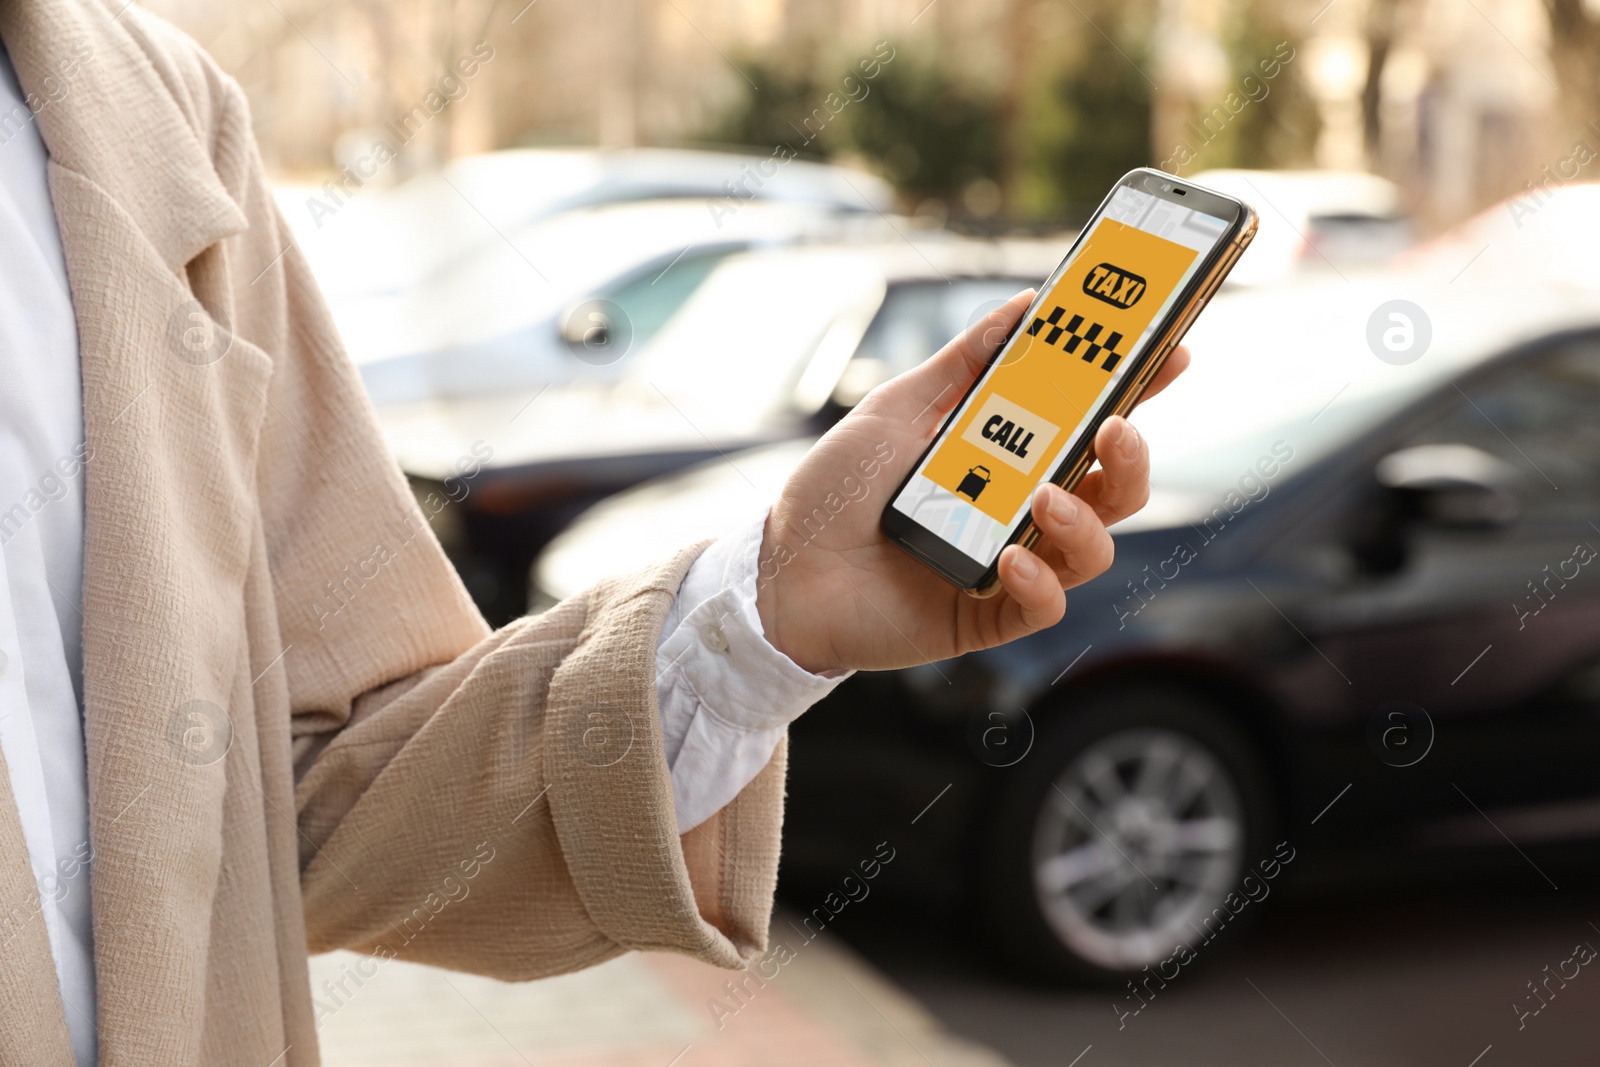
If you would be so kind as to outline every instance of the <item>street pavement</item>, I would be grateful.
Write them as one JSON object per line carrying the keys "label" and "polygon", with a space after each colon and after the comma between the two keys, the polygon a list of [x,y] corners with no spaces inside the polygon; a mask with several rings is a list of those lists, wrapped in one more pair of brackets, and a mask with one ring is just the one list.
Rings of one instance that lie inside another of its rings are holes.
{"label": "street pavement", "polygon": [[528,983],[505,983],[398,961],[377,964],[351,953],[332,953],[312,959],[312,990],[319,1007],[319,1035],[326,1067],[862,1067],[1008,1067],[1002,1058],[948,1032],[935,1019],[827,931],[807,943],[781,912],[772,935],[793,947],[792,956],[764,982],[750,980],[731,992],[727,983],[743,976],[668,954],[632,954],[577,974]]}
{"label": "street pavement", "polygon": [[1392,893],[1381,884],[1290,903],[1268,912],[1234,943],[1184,969],[1137,1012],[1128,1015],[1127,989],[1050,989],[1024,983],[985,961],[976,947],[957,936],[938,938],[914,916],[900,915],[901,926],[856,924],[842,933],[954,1031],[992,1047],[1019,1067],[1516,1067],[1592,1067],[1600,1062],[1600,963],[1584,963],[1600,945],[1600,895],[1583,888],[1585,872],[1547,870],[1554,884],[1523,867],[1488,889],[1435,886]]}
{"label": "street pavement", "polygon": [[579,974],[533,983],[509,984],[392,961],[348,996],[326,990],[361,958],[342,952],[313,959],[313,989],[328,1007],[319,1032],[328,1067],[801,1067],[1355,1067],[1589,1067],[1600,1062],[1600,965],[1591,965],[1600,942],[1600,898],[1588,861],[1532,869],[1513,857],[1513,866],[1487,876],[1459,871],[1420,882],[1377,879],[1282,899],[1227,944],[1220,941],[1131,1015],[1125,988],[1042,987],[993,962],[960,917],[898,906],[847,916],[809,943],[794,935],[793,919],[780,914],[772,936],[800,947],[774,977],[735,998],[725,984],[739,976],[671,955],[633,954]]}

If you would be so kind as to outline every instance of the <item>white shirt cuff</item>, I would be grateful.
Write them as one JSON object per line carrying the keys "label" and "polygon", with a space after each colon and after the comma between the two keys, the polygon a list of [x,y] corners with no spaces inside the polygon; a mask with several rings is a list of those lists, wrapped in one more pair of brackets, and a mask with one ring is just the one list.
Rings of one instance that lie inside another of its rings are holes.
{"label": "white shirt cuff", "polygon": [[822,676],[805,671],[767,641],[756,607],[756,580],[766,512],[709,547],[689,569],[665,621],[657,651],[657,685],[665,754],[670,768],[678,829],[681,834],[699,825],[729,803],[766,766],[787,725],[850,675]]}

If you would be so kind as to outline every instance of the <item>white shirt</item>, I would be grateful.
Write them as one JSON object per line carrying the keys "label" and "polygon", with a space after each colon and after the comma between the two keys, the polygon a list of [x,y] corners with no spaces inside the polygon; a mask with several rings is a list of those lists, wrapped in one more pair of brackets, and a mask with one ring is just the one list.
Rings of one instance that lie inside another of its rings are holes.
{"label": "white shirt", "polygon": [[[0,744],[35,877],[76,1061],[86,1067],[97,1061],[86,762],[81,704],[81,617],[83,545],[82,467],[85,460],[78,341],[63,254],[47,182],[46,151],[4,49],[0,47],[0,305]],[[764,523],[763,515],[713,546],[691,567],[669,612],[657,648],[659,708],[680,833],[689,832],[729,802],[767,763],[786,725],[841,681],[806,673],[766,641],[755,607],[757,560]]]}
{"label": "white shirt", "polygon": [[[23,102],[8,57],[0,65],[0,261],[0,561],[0,743],[40,896],[40,911],[53,951],[75,1053],[81,1065],[95,1062],[94,985],[87,858],[88,810],[81,701],[81,601],[83,542],[81,461],[83,436],[78,341],[61,245],[47,185],[44,149],[34,120]],[[64,479],[55,464],[65,456],[79,460],[65,465],[76,477]]]}
{"label": "white shirt", "polygon": [[729,803],[767,763],[788,723],[838,685],[846,674],[824,677],[805,671],[767,642],[756,608],[756,577],[766,515],[762,514],[712,545],[690,568],[667,615],[657,653],[657,679],[665,756],[670,766],[678,828],[684,834]]}

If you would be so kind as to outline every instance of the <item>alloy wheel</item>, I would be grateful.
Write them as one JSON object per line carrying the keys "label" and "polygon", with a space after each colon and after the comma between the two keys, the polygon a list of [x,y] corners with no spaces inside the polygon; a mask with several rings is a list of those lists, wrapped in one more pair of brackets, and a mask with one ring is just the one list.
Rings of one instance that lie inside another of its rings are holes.
{"label": "alloy wheel", "polygon": [[1223,762],[1205,744],[1182,732],[1157,726],[1110,733],[1080,751],[1051,783],[1035,820],[1032,848],[1033,889],[1042,916],[1067,948],[1093,965],[1116,971],[1134,970],[1162,959],[1181,941],[1189,942],[1240,877],[1245,837],[1244,812],[1239,789]]}

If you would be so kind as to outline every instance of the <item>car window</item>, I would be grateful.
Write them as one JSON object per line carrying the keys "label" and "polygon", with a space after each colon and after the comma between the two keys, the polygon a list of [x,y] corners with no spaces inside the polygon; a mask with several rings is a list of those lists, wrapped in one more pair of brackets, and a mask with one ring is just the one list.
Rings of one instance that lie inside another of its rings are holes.
{"label": "car window", "polygon": [[1527,517],[1547,519],[1594,518],[1600,493],[1600,338],[1588,337],[1510,364],[1461,384],[1456,398],[1445,414],[1403,444],[1467,444],[1498,457],[1522,473],[1524,510]]}
{"label": "car window", "polygon": [[732,254],[733,249],[721,249],[716,251],[682,255],[679,259],[663,264],[654,264],[604,296],[621,307],[628,317],[633,345],[636,350],[651,339],[665,323],[695,292],[718,264]]}
{"label": "car window", "polygon": [[902,283],[892,286],[856,352],[856,358],[881,360],[886,366],[888,376],[893,376],[919,364],[968,327],[978,314],[986,312],[1035,282],[1012,278],[996,278]]}

